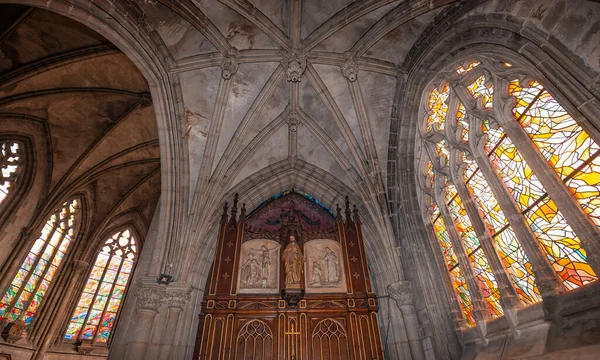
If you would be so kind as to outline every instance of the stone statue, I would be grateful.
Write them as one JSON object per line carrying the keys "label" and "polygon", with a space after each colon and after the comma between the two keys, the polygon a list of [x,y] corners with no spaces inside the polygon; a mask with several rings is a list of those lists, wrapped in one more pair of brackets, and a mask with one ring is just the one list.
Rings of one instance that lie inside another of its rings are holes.
{"label": "stone statue", "polygon": [[295,236],[291,235],[289,243],[283,253],[283,259],[285,266],[285,285],[299,285],[302,276],[303,262],[303,255],[298,245],[295,240]]}

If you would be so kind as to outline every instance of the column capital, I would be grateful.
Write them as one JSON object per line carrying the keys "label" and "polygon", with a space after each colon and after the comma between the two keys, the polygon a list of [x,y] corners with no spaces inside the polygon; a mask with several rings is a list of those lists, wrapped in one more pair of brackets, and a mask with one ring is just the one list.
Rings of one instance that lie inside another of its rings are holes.
{"label": "column capital", "polygon": [[166,302],[169,308],[173,308],[182,310],[190,299],[191,298],[190,291],[182,290],[173,290],[166,292]]}
{"label": "column capital", "polygon": [[410,281],[397,281],[399,282],[392,283],[387,286],[387,291],[390,297],[396,301],[399,306],[409,305],[413,305],[413,294],[412,287]]}
{"label": "column capital", "polygon": [[158,309],[166,299],[166,292],[163,287],[155,286],[150,286],[140,285],[137,290],[136,293],[137,300],[136,304],[138,309],[151,310],[158,311]]}

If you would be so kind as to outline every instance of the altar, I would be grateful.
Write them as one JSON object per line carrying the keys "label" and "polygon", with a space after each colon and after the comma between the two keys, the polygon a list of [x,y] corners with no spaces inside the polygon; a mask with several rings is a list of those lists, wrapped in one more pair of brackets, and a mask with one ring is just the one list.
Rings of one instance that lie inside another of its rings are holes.
{"label": "altar", "polygon": [[247,215],[243,205],[238,218],[238,201],[237,194],[230,211],[225,203],[220,225],[213,266],[207,284],[199,320],[194,359],[236,359],[326,360],[343,359],[361,360],[384,359],[377,315],[377,301],[371,285],[360,220],[356,208],[352,209],[347,199],[343,210],[338,206],[335,214],[315,200],[294,191],[266,202]]}

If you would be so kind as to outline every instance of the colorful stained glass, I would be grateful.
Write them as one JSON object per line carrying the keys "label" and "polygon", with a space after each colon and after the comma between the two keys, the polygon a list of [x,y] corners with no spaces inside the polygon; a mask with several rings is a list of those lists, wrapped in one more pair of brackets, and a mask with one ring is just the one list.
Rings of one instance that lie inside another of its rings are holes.
{"label": "colorful stained glass", "polygon": [[474,159],[469,159],[463,155],[463,162],[467,165],[465,173],[465,180],[467,187],[471,192],[480,212],[482,218],[488,227],[489,232],[496,244],[496,248],[521,301],[525,304],[531,304],[543,300],[535,283],[535,277],[532,270],[532,266],[522,247],[496,199],[491,191],[487,181],[479,169]]}
{"label": "colorful stained glass", "polygon": [[65,334],[65,339],[70,340],[76,340],[78,337],[81,328],[80,324],[74,323],[70,323]]}
{"label": "colorful stained glass", "polygon": [[93,298],[93,294],[84,293],[80,298],[79,303],[78,301],[78,306],[82,307],[86,307],[86,308],[90,306]]}
{"label": "colorful stained glass", "polygon": [[461,101],[460,103],[459,101],[459,106],[456,114],[456,118],[457,126],[459,127],[460,131],[460,136],[461,140],[466,141],[468,141],[469,131],[469,123],[466,117],[466,111],[464,106]]}
{"label": "colorful stained glass", "polygon": [[449,162],[450,156],[449,149],[447,145],[446,140],[441,140],[435,144],[436,150],[439,156],[444,158],[445,160],[445,165],[449,167]]}
{"label": "colorful stained glass", "polygon": [[600,227],[600,147],[589,135],[568,113],[548,91],[539,83],[533,81],[527,86],[521,86],[518,80],[513,80],[509,86],[510,94],[516,97],[517,101],[513,109],[513,114],[530,137],[539,151],[573,192],[576,198],[595,223]]}
{"label": "colorful stained glass", "polygon": [[96,339],[97,342],[101,342],[102,343],[107,342],[110,335],[111,327],[101,327],[98,332]]}
{"label": "colorful stained glass", "polygon": [[87,323],[90,324],[96,325],[99,324],[102,313],[102,310],[91,310],[89,314],[87,319]]}
{"label": "colorful stained glass", "polygon": [[475,98],[481,97],[483,106],[487,108],[492,107],[493,95],[493,84],[486,84],[486,79],[485,75],[482,75],[477,78],[478,79],[466,88],[471,94]]}
{"label": "colorful stained glass", "polygon": [[473,62],[469,62],[465,67],[461,66],[460,65],[456,71],[457,74],[461,75],[468,72],[480,64],[480,62],[478,61],[471,61]]}
{"label": "colorful stained glass", "polygon": [[90,275],[90,278],[93,279],[97,280],[101,279],[102,276],[104,272],[104,268],[102,267],[94,266]]}
{"label": "colorful stained glass", "polygon": [[445,120],[448,108],[446,101],[449,95],[449,85],[450,84],[446,83],[441,87],[441,91],[436,88],[431,92],[429,97],[428,104],[429,113],[426,124],[426,129],[428,132],[432,130],[441,130],[444,128]]}
{"label": "colorful stained glass", "polygon": [[468,287],[465,280],[457,258],[452,246],[444,223],[436,204],[432,200],[431,205],[433,209],[432,216],[432,221],[434,226],[434,230],[442,252],[446,261],[446,264],[449,270],[453,288],[458,299],[463,315],[463,316],[469,327],[471,327],[475,325],[473,314],[473,306]]}
{"label": "colorful stained glass", "polygon": [[121,300],[120,298],[110,298],[109,305],[108,303],[107,311],[113,312],[117,312],[120,304]]}
{"label": "colorful stained glass", "polygon": [[[105,241],[105,245],[97,257],[87,282],[83,290],[78,306],[67,328],[64,338],[68,340],[91,339],[96,342],[106,342],[110,336],[110,332],[114,325],[114,321],[122,299],[133,264],[133,257],[129,260],[124,258],[122,254],[135,254],[135,240],[128,229],[122,232],[118,232]],[[99,331],[95,330],[100,325]]]}
{"label": "colorful stained glass", "polygon": [[83,323],[87,315],[87,308],[79,307],[77,307],[71,319],[72,322]]}
{"label": "colorful stained glass", "polygon": [[[488,132],[491,141],[496,143],[495,147],[490,150],[489,158],[515,200],[521,209],[532,230],[548,257],[553,266],[563,280],[563,284],[570,289],[578,287],[596,279],[596,275],[586,261],[585,251],[581,246],[580,241],[549,196],[540,182],[525,161],[510,139],[502,134],[502,129]],[[565,268],[571,273],[576,272],[578,276],[571,274],[566,277]]]}
{"label": "colorful stained glass", "polygon": [[474,271],[476,279],[486,303],[490,316],[495,317],[502,315],[503,311],[500,302],[500,295],[495,278],[492,272],[488,261],[481,248],[479,240],[476,235],[465,209],[454,185],[448,185],[446,193],[446,199],[448,202],[448,208],[452,216]]}
{"label": "colorful stained glass", "polygon": [[96,292],[99,282],[90,277],[87,282],[84,288],[84,292],[88,293],[93,294]]}
{"label": "colorful stained glass", "polygon": [[103,317],[101,326],[106,327],[112,328],[112,326],[113,326],[116,314],[114,313],[107,312]]}

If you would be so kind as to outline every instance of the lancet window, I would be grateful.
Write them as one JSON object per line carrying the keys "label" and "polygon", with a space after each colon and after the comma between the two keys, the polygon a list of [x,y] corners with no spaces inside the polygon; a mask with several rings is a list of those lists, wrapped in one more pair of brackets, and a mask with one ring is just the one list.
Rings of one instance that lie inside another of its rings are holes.
{"label": "lancet window", "polygon": [[131,231],[127,229],[117,232],[107,239],[97,257],[70,321],[64,336],[65,340],[86,340],[96,343],[107,343],[109,339],[135,262],[137,250],[137,243]]}
{"label": "lancet window", "polygon": [[6,292],[0,301],[0,320],[9,323],[19,320],[29,326],[33,320],[38,309],[44,297],[64,259],[70,245],[75,238],[80,217],[80,203],[77,198],[66,202],[50,215],[43,228],[40,235],[33,244]]}
{"label": "lancet window", "polygon": [[22,142],[7,140],[9,141],[0,141],[0,206],[2,206],[12,193],[13,194],[20,181],[20,174],[22,173],[24,162],[24,151]]}
{"label": "lancet window", "polygon": [[456,66],[433,81],[423,94],[416,157],[418,180],[423,195],[420,199],[425,221],[432,225],[466,324],[474,326],[474,299],[483,299],[485,318],[493,318],[504,314],[502,296],[516,295],[523,307],[543,299],[535,272],[547,267],[566,292],[597,280],[595,263],[589,259],[586,248],[600,232],[600,154],[599,135],[577,121],[540,81],[531,78],[526,68],[483,56],[476,59]]}

